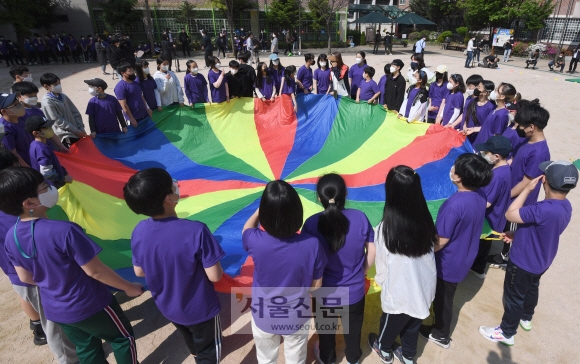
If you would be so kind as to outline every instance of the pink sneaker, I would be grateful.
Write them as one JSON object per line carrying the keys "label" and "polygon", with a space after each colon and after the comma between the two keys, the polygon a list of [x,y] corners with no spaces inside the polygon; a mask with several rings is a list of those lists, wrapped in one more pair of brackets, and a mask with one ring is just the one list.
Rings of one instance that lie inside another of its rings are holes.
{"label": "pink sneaker", "polygon": [[502,330],[500,326],[492,327],[484,326],[480,326],[479,329],[480,334],[490,341],[495,342],[501,343],[508,346],[513,346],[515,343],[514,336],[508,338],[504,335]]}

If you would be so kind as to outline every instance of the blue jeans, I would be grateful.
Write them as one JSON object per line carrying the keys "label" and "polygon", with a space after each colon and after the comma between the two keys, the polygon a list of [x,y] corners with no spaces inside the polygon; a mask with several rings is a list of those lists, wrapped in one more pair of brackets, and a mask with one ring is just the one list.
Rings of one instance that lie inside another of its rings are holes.
{"label": "blue jeans", "polygon": [[539,284],[542,274],[535,274],[527,271],[517,266],[510,260],[507,265],[504,283],[503,301],[504,311],[501,324],[501,329],[506,337],[510,337],[516,334],[520,319],[521,320],[531,321],[538,302],[539,292]]}
{"label": "blue jeans", "polygon": [[467,58],[465,63],[465,67],[470,67],[473,59],[473,51],[467,51]]}

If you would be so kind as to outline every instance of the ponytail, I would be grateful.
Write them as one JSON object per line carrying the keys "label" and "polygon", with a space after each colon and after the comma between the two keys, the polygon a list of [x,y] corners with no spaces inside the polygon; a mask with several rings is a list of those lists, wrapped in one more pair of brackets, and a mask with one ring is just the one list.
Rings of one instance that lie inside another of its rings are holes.
{"label": "ponytail", "polygon": [[346,216],[341,212],[344,208],[346,199],[346,185],[343,178],[337,174],[328,174],[321,177],[317,184],[317,194],[324,208],[324,212],[320,215],[317,228],[328,244],[330,252],[334,253],[340,250],[344,245],[346,240],[346,236],[349,230],[350,222]]}

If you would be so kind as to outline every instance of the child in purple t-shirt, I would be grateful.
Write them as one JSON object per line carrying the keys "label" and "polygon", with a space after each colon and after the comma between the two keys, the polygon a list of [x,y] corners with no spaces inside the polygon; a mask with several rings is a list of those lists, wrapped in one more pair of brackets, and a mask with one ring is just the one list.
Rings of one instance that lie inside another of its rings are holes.
{"label": "child in purple t-shirt", "polygon": [[73,179],[61,165],[58,159],[52,150],[47,144],[47,139],[49,139],[55,134],[51,127],[55,122],[36,115],[27,119],[25,126],[26,132],[30,133],[35,139],[30,146],[30,151],[31,167],[40,172],[47,181],[58,189],[68,183],[72,183]]}
{"label": "child in purple t-shirt", "polygon": [[151,217],[142,221],[135,227],[131,239],[131,244],[135,274],[145,279],[157,306],[164,316],[171,321],[183,337],[192,355],[196,356],[196,361],[206,363],[219,363],[221,352],[220,302],[214,288],[213,283],[221,279],[223,272],[220,261],[226,255],[205,224],[201,222],[178,218],[175,209],[179,199],[180,192],[177,184],[165,170],[158,168],[152,168],[138,172],[130,178],[124,188],[124,196],[128,206],[136,213]]}
{"label": "child in purple t-shirt", "polygon": [[466,90],[466,87],[462,77],[460,74],[451,74],[446,87],[451,93],[445,97],[443,107],[439,109],[436,121],[436,123],[446,127],[449,123],[450,128],[460,116],[464,105],[464,94]]}
{"label": "child in purple t-shirt", "polygon": [[[305,363],[308,333],[304,325],[311,315],[310,305],[305,306],[300,303],[309,300],[309,290],[321,287],[325,262],[325,256],[318,239],[306,233],[296,234],[303,222],[303,209],[299,194],[286,182],[277,180],[268,183],[261,198],[259,208],[245,223],[242,234],[242,245],[253,259],[255,265],[252,288],[252,304],[255,308],[252,312],[252,330],[259,362],[277,363],[280,336],[284,336],[284,347],[286,363]],[[294,307],[285,318],[279,318],[266,306],[281,295],[289,308]],[[260,302],[264,303],[264,308],[260,309]],[[258,229],[259,223],[264,230]]]}
{"label": "child in purple t-shirt", "polygon": [[483,227],[486,209],[486,198],[478,189],[489,184],[492,177],[492,173],[487,161],[481,156],[469,153],[458,156],[449,174],[452,183],[457,186],[457,192],[448,198],[442,205],[437,215],[436,226],[439,241],[435,244],[435,256],[437,272],[437,282],[436,291],[433,307],[435,321],[433,326],[421,326],[420,335],[426,339],[444,348],[448,348],[450,344],[450,331],[452,319],[453,300],[458,283],[464,280],[478,253],[479,241]]}
{"label": "child in purple t-shirt", "polygon": [[279,96],[285,95],[289,95],[292,99],[294,107],[294,112],[297,113],[297,106],[295,94],[296,90],[296,79],[295,81],[296,73],[296,67],[292,65],[286,67],[284,72],[284,76],[281,80],[280,90],[279,92]]}
{"label": "child in purple t-shirt", "polygon": [[356,101],[358,104],[361,100],[366,101],[370,104],[372,104],[377,100],[381,93],[381,91],[376,83],[372,78],[375,73],[375,68],[366,65],[363,75],[363,79],[358,86],[356,97]]}
{"label": "child in purple t-shirt", "polygon": [[38,286],[42,296],[42,304],[47,319],[57,323],[76,347],[76,352],[81,362],[106,362],[101,339],[110,342],[118,363],[137,363],[137,354],[132,326],[106,285],[125,291],[128,296],[135,297],[142,294],[142,284],[128,282],[102,263],[97,256],[102,250],[82,230],[77,224],[66,221],[48,220],[47,210],[55,206],[59,199],[58,190],[46,183],[44,177],[34,169],[22,167],[11,167],[0,172],[0,211],[18,217],[16,224],[6,233],[5,247],[9,259],[22,282]]}
{"label": "child in purple t-shirt", "polygon": [[27,133],[19,122],[19,118],[25,115],[25,111],[23,106],[18,99],[16,94],[2,94],[0,97],[0,113],[2,116],[0,119],[0,123],[3,127],[3,130],[5,134],[1,141],[3,146],[11,152],[18,158],[20,165],[25,166],[30,166],[30,159],[27,150],[29,149],[32,138],[29,133]]}
{"label": "child in purple t-shirt", "polygon": [[128,127],[123,115],[121,106],[118,100],[114,97],[103,92],[109,87],[104,80],[97,78],[83,81],[89,86],[89,94],[93,96],[88,102],[86,113],[89,117],[89,124],[91,132],[90,137],[94,139],[97,134],[108,133],[127,133]]}
{"label": "child in purple t-shirt", "polygon": [[331,84],[330,75],[330,68],[328,64],[327,54],[320,54],[317,61],[318,67],[314,72],[313,81],[313,92],[319,94],[327,94],[330,90],[330,82]]}
{"label": "child in purple t-shirt", "polygon": [[[374,230],[365,214],[358,210],[345,208],[347,192],[345,181],[339,174],[328,174],[321,177],[316,186],[317,195],[325,210],[308,218],[304,224],[302,231],[318,238],[323,248],[328,260],[324,271],[322,283],[324,287],[347,287],[349,291],[348,297],[341,300],[341,307],[335,311],[334,318],[326,319],[316,317],[317,327],[329,327],[324,325],[335,325],[338,316],[348,315],[349,333],[344,335],[346,347],[345,352],[348,363],[357,363],[362,355],[360,344],[365,302],[365,276],[370,266],[374,264],[375,253],[374,236]],[[321,363],[331,363],[336,361],[335,342],[336,333],[330,333],[326,330],[318,333],[320,342],[319,348],[315,346],[315,356]]]}
{"label": "child in purple t-shirt", "polygon": [[[514,338],[519,324],[526,332],[532,329],[532,318],[538,302],[540,278],[552,264],[558,250],[559,238],[570,222],[572,211],[571,203],[566,197],[569,191],[576,187],[579,175],[578,169],[568,161],[546,161],[537,166],[545,175],[532,179],[509,207],[505,215],[509,221],[519,224],[517,231],[504,234],[504,239],[513,244],[506,270],[503,297],[504,314],[500,325],[493,327],[480,326],[479,331],[488,340],[510,346],[515,344]],[[528,196],[534,193],[540,183],[544,187],[545,199],[526,206]]]}
{"label": "child in purple t-shirt", "polygon": [[208,64],[210,68],[208,72],[208,80],[210,85],[211,103],[221,103],[225,101],[228,102],[230,101],[229,90],[226,76],[224,72],[220,70],[221,66],[220,60],[216,57],[210,56],[208,58]]}
{"label": "child in purple t-shirt", "polygon": [[296,82],[297,86],[296,93],[302,93],[307,94],[312,92],[313,88],[313,71],[311,66],[315,64],[314,57],[313,53],[306,53],[305,56],[305,64],[299,68],[296,78]]}

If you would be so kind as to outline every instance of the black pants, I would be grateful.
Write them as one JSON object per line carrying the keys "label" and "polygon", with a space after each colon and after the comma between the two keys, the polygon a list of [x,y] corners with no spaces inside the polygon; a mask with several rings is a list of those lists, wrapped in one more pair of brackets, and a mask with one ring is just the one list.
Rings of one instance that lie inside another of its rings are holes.
{"label": "black pants", "polygon": [[187,51],[187,56],[191,56],[190,51],[189,44],[185,43],[182,43],[182,50],[184,58],[185,56]]}
{"label": "black pants", "polygon": [[486,259],[489,254],[492,244],[491,240],[480,239],[479,248],[478,253],[472,266],[471,270],[481,274],[485,273],[486,263],[487,265]]}
{"label": "black pants", "polygon": [[88,50],[86,51],[83,50],[82,53],[83,51],[83,58],[84,62],[89,62],[90,60],[90,55]]}
{"label": "black pants", "polygon": [[539,287],[540,279],[543,274],[535,274],[527,271],[517,266],[510,260],[507,265],[504,283],[503,301],[504,309],[501,325],[501,329],[506,337],[510,337],[516,334],[520,319],[522,320],[531,321],[538,302],[539,294]]}
{"label": "black pants", "polygon": [[196,356],[196,364],[210,364],[219,363],[221,356],[222,332],[219,314],[213,318],[201,323],[189,326],[180,325],[172,322],[173,324],[183,337],[186,344],[191,354]]}
{"label": "black pants", "polygon": [[50,53],[50,57],[55,61],[53,62],[58,63],[58,58],[57,53],[55,50],[51,49],[43,52],[45,58],[45,62],[48,63],[50,63],[49,56]]}
{"label": "black pants", "polygon": [[287,44],[285,53],[287,54],[292,52],[292,43],[291,42],[287,43]]}
{"label": "black pants", "polygon": [[434,118],[428,118],[427,121],[428,123],[433,124],[435,123],[436,119]]}
{"label": "black pants", "polygon": [[373,54],[377,54],[378,52],[380,43],[379,42],[375,42],[374,45]]}
{"label": "black pants", "polygon": [[383,313],[380,319],[379,332],[379,336],[378,340],[382,351],[387,352],[392,348],[396,338],[400,335],[401,339],[402,349],[403,356],[409,359],[413,359],[417,352],[417,343],[422,319],[415,318],[405,314],[390,314],[382,312]]}
{"label": "black pants", "polygon": [[62,63],[64,64],[66,59],[67,64],[68,63],[70,63],[70,62],[66,53],[66,51],[59,51],[59,54],[61,58]]}
{"label": "black pants", "polygon": [[225,47],[218,47],[218,51],[217,55],[219,58],[220,52],[223,54],[224,58],[226,57],[225,51]]}
{"label": "black pants", "polygon": [[433,307],[435,319],[432,332],[437,336],[443,338],[448,338],[450,335],[450,329],[452,318],[453,304],[453,300],[457,287],[457,283],[449,282],[437,277],[437,279],[435,298],[433,302]]}
{"label": "black pants", "polygon": [[572,58],[570,62],[569,68],[569,72],[573,72],[576,71],[576,68],[579,61],[579,59]]}
{"label": "black pants", "polygon": [[391,54],[392,52],[392,44],[385,44],[385,54]]}
{"label": "black pants", "polygon": [[71,55],[75,63],[81,63],[81,61],[79,55],[79,51],[76,49],[72,50],[71,51]]}
{"label": "black pants", "polygon": [[209,59],[207,59],[211,56],[213,56],[213,50],[209,50],[211,51],[205,51],[204,54],[205,63],[206,67],[209,67]]}
{"label": "black pants", "polygon": [[[348,314],[348,334],[344,334],[345,348],[345,355],[349,363],[356,363],[362,355],[360,344],[364,314],[365,300],[364,296],[359,302],[346,306],[340,310],[335,310],[336,315],[345,316]],[[325,363],[332,363],[336,362],[336,334],[319,334],[320,359]],[[317,318],[316,323],[319,328],[322,325],[329,325],[334,326],[337,322],[337,318]]]}
{"label": "black pants", "polygon": [[13,66],[15,66],[15,63],[12,56],[13,55],[7,54],[5,55],[4,55],[7,67],[10,67],[10,64],[8,63],[12,63]]}

